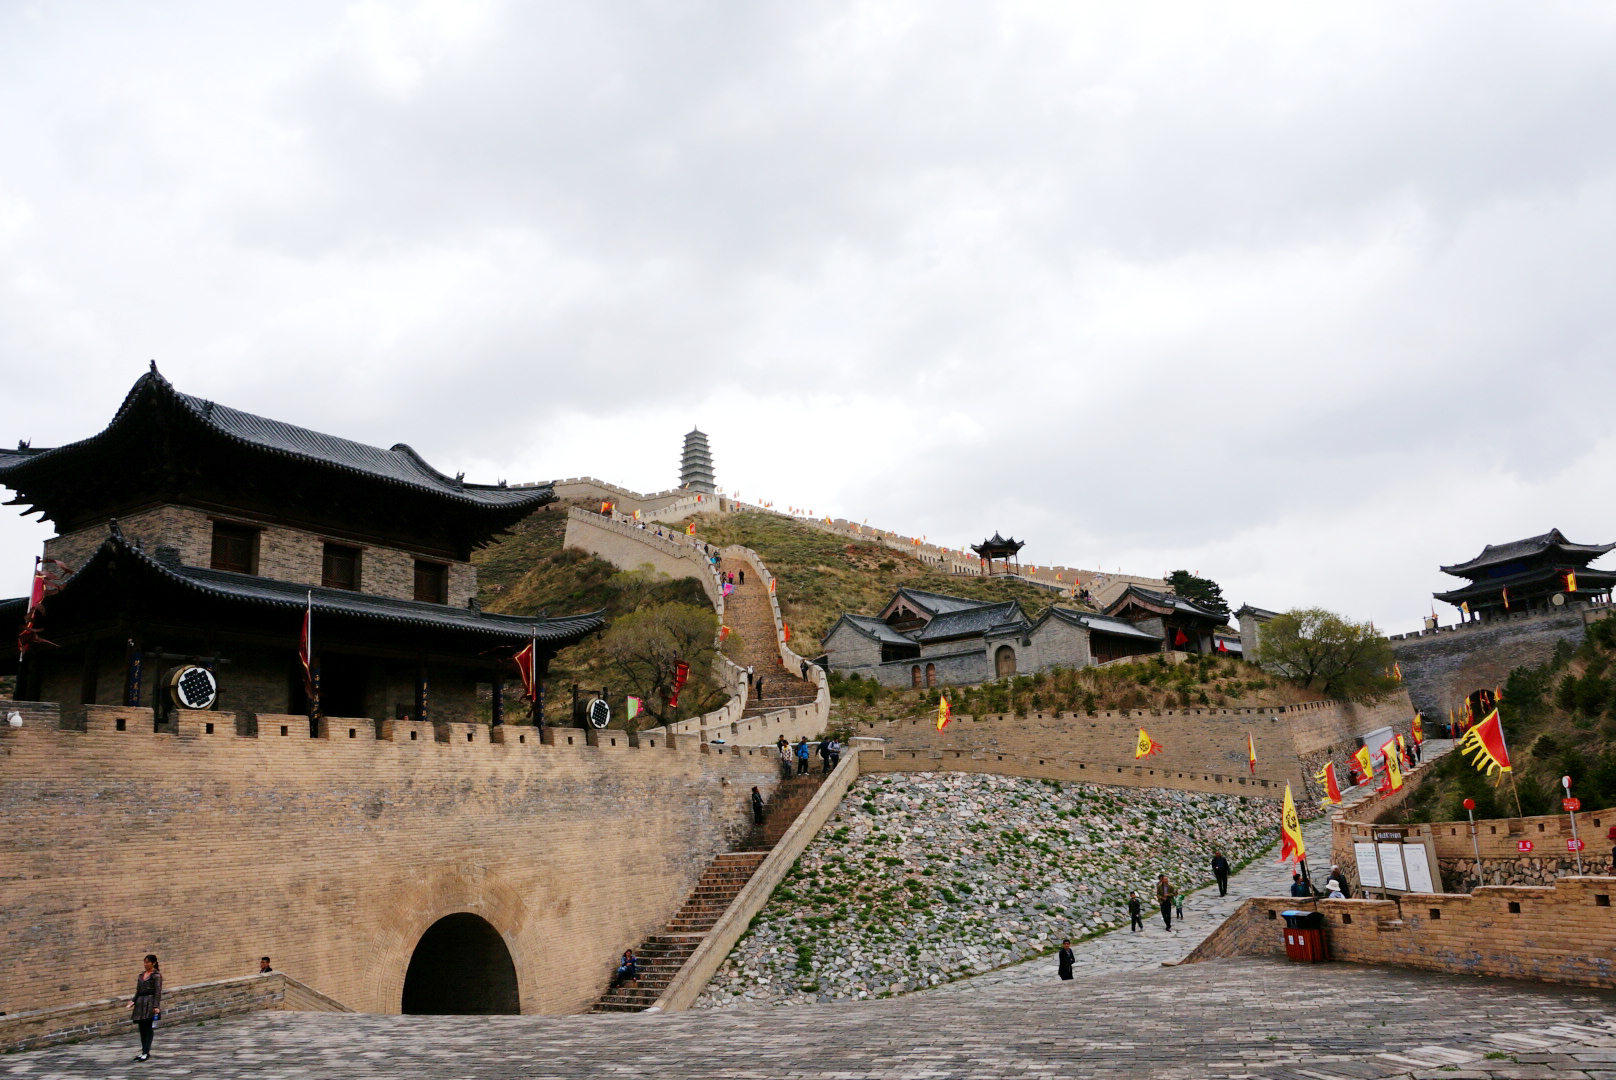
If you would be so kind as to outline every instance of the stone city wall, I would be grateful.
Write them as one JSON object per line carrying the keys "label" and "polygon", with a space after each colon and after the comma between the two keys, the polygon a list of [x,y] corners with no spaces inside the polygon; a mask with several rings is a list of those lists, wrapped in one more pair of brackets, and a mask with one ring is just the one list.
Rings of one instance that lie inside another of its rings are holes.
{"label": "stone city wall", "polygon": [[[1281,798],[1288,782],[1298,803],[1315,803],[1322,788],[1304,765],[1312,753],[1343,744],[1408,714],[1406,699],[1396,695],[1373,707],[1325,701],[1267,708],[1102,711],[1095,714],[1034,712],[1027,715],[956,716],[941,734],[930,717],[856,724],[856,734],[884,738],[888,752],[900,759],[943,761],[937,768],[962,771],[1005,772],[1016,775]],[[1136,761],[1133,756],[1140,727],[1162,746],[1161,752]],[[1254,737],[1258,765],[1254,775],[1248,767],[1247,733]]]}
{"label": "stone city wall", "polygon": [[416,943],[434,922],[454,912],[475,912],[499,931],[515,964],[523,1013],[563,1013],[584,1010],[604,988],[614,956],[666,924],[714,854],[730,850],[747,834],[749,788],[772,792],[780,772],[765,749],[729,751],[654,735],[548,728],[541,743],[533,728],[330,719],[318,739],[309,739],[305,717],[260,717],[260,737],[240,737],[229,713],[181,713],[176,734],[153,734],[150,710],[92,706],[82,732],[55,729],[56,708],[7,702],[0,713],[20,715],[22,727],[0,724],[0,812],[7,824],[0,846],[6,881],[0,909],[0,1010],[12,1013],[102,998],[124,990],[143,953],[156,952],[172,985],[212,981],[255,971],[259,956],[343,1005],[360,1011],[399,1012],[404,978]]}
{"label": "stone city wall", "polygon": [[1616,877],[1561,877],[1553,887],[1483,887],[1470,894],[1404,894],[1397,900],[1338,900],[1298,901],[1292,898],[1254,898],[1248,900],[1183,961],[1187,963],[1236,956],[1284,957],[1283,920],[1279,913],[1299,906],[1324,913],[1329,955],[1337,961],[1401,966],[1459,974],[1511,978],[1616,989],[1616,910],[1609,905]]}
{"label": "stone city wall", "polygon": [[1502,687],[1515,667],[1539,665],[1549,660],[1561,639],[1580,646],[1588,623],[1609,615],[1611,605],[1575,603],[1555,612],[1523,612],[1501,618],[1442,627],[1391,637],[1391,646],[1413,702],[1434,722],[1446,721],[1450,713],[1462,710],[1464,698],[1477,690]]}

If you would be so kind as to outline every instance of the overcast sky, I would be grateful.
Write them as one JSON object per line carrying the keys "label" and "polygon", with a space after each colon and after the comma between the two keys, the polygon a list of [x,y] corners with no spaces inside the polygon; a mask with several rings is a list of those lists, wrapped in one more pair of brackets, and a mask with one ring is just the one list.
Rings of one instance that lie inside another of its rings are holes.
{"label": "overcast sky", "polygon": [[[97,432],[151,358],[184,391],[365,442],[409,442],[441,469],[488,482],[591,474],[644,491],[675,483],[681,433],[700,424],[728,489],[961,545],[998,530],[1027,540],[1026,560],[1153,574],[1186,567],[1220,581],[1233,604],[1330,607],[1396,632],[1414,628],[1446,580],[1435,566],[1555,525],[1582,542],[1616,540],[1616,430],[1608,404],[1616,384],[1616,8],[1594,4],[1213,5],[1036,3],[210,3],[0,4],[0,438],[51,445]],[[0,593],[19,595],[46,527],[11,510],[0,521]]]}

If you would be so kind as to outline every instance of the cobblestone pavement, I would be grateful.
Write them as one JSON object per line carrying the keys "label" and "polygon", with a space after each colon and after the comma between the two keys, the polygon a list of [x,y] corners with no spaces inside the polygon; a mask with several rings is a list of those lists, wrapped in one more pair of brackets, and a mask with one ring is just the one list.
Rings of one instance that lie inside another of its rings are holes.
{"label": "cobblestone pavement", "polygon": [[0,1057],[0,1076],[36,1078],[205,1077],[220,1080],[295,1080],[356,1077],[485,1078],[640,1077],[821,1080],[1057,1077],[1294,1080],[1367,1080],[1389,1076],[1431,1080],[1616,1079],[1616,996],[1598,992],[1334,964],[1315,966],[1256,960],[1236,960],[1097,976],[1089,980],[989,987],[972,996],[912,995],[878,1002],[679,1013],[543,1017],[419,1017],[277,1012],[160,1031],[152,1061],[132,1065],[134,1035]]}

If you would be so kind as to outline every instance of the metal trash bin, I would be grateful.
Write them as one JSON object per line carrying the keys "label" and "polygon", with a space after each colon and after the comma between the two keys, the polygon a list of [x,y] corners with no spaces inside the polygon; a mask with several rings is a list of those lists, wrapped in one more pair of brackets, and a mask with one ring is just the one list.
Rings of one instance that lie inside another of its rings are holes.
{"label": "metal trash bin", "polygon": [[1284,938],[1287,957],[1293,961],[1310,963],[1323,962],[1329,959],[1325,937],[1325,919],[1323,913],[1297,910],[1279,912],[1285,920]]}

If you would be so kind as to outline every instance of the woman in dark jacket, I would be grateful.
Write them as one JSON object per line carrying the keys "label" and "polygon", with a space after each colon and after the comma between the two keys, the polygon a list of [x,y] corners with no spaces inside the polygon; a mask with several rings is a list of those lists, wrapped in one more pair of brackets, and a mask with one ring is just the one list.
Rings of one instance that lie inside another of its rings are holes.
{"label": "woman in dark jacket", "polygon": [[139,1062],[146,1061],[150,1055],[154,1027],[160,1015],[162,979],[157,956],[148,953],[143,959],[143,972],[138,976],[134,996],[131,1003],[132,1017],[140,1032],[141,1051],[133,1060]]}
{"label": "woman in dark jacket", "polygon": [[764,800],[758,787],[754,786],[751,791],[751,804],[755,825],[764,825],[765,815],[765,807]]}

